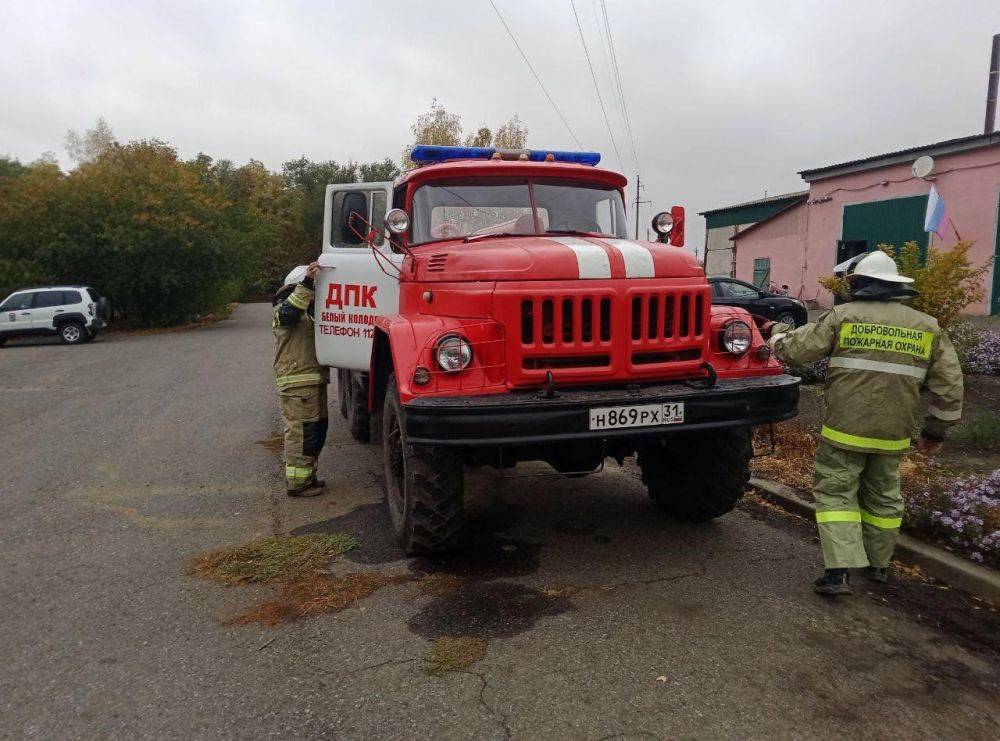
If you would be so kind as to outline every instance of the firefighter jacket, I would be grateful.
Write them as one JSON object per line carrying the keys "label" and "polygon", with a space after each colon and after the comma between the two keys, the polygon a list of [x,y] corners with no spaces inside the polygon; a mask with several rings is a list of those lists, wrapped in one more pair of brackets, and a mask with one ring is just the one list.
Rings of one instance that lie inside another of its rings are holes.
{"label": "firefighter jacket", "polygon": [[329,370],[319,364],[316,356],[312,307],[314,293],[313,280],[307,277],[295,287],[293,292],[277,304],[274,311],[272,325],[276,340],[276,348],[274,366],[277,389],[281,390],[304,386],[324,385],[329,383]]}
{"label": "firefighter jacket", "polygon": [[910,439],[920,421],[921,389],[927,388],[931,400],[923,425],[923,436],[934,441],[941,441],[947,428],[960,419],[963,396],[963,378],[957,355],[950,340],[933,318],[896,301],[858,300],[836,306],[821,316],[818,321],[782,334],[780,324],[770,342],[777,357],[790,365],[806,365],[829,357],[829,366],[825,382],[826,414],[821,434],[826,441],[839,448],[870,453],[903,453],[909,448]]}

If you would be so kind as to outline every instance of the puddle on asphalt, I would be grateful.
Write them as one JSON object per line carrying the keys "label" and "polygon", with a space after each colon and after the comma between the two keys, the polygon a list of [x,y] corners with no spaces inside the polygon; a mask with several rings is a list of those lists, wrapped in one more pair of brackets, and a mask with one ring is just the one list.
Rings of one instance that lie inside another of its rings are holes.
{"label": "puddle on asphalt", "polygon": [[566,594],[551,594],[528,586],[503,582],[481,582],[468,584],[458,590],[437,597],[407,621],[408,628],[416,634],[429,639],[455,635],[468,636],[481,639],[509,638],[533,628],[540,618],[562,614],[573,607]]}

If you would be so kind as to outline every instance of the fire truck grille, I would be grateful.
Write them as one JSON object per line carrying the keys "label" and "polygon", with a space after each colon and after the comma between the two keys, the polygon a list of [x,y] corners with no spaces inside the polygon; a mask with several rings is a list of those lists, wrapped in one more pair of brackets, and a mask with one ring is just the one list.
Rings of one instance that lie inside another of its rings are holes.
{"label": "fire truck grille", "polygon": [[631,297],[630,319],[631,339],[635,341],[648,340],[667,340],[675,338],[697,337],[703,334],[705,296],[698,294],[688,294],[644,293]]}
{"label": "fire truck grille", "polygon": [[558,344],[562,346],[596,342],[607,343],[612,341],[611,297],[566,297],[559,299],[548,298],[538,299],[524,299],[521,303],[521,340],[524,345],[554,346]]}
{"label": "fire truck grille", "polygon": [[512,330],[508,336],[506,364],[508,384],[529,386],[543,383],[550,372],[560,384],[606,383],[696,376],[708,350],[709,288],[703,284],[646,287],[629,281],[615,282],[603,287],[580,290],[580,285],[499,286],[494,296],[494,317]]}

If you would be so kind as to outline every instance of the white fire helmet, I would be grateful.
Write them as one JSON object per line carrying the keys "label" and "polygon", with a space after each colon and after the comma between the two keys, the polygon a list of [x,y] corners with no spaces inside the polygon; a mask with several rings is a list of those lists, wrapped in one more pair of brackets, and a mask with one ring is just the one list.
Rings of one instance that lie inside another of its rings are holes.
{"label": "white fire helmet", "polygon": [[282,287],[293,286],[299,283],[306,275],[306,270],[307,266],[303,265],[299,265],[291,270],[284,280]]}
{"label": "white fire helmet", "polygon": [[848,277],[862,276],[883,281],[895,283],[913,283],[913,279],[899,274],[895,261],[887,254],[879,249],[864,255],[855,261],[853,270],[848,272]]}

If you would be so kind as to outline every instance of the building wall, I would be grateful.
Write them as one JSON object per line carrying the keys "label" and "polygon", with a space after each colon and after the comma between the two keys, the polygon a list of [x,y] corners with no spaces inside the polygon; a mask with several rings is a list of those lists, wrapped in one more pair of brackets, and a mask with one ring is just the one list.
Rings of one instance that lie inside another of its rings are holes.
{"label": "building wall", "polygon": [[731,238],[739,232],[748,228],[752,223],[747,224],[729,225],[706,229],[706,248],[705,267],[706,275],[732,277],[733,267],[733,251],[734,243]]}
{"label": "building wall", "polygon": [[[778,284],[788,283],[791,294],[803,300],[816,300],[820,307],[832,306],[832,295],[818,284],[819,278],[831,274],[836,261],[836,245],[841,237],[844,205],[929,193],[930,183],[912,176],[909,164],[903,164],[811,182],[809,199],[805,204],[777,216],[737,239],[737,278],[752,282],[754,257],[771,257],[772,281]],[[935,157],[935,172],[930,176],[947,204],[948,212],[963,239],[975,242],[969,256],[974,264],[981,264],[993,257],[997,236],[998,201],[1000,197],[1000,147],[994,147]],[[985,278],[987,299],[966,309],[971,314],[988,314],[992,275]],[[944,239],[933,237],[932,247],[952,247],[957,240],[949,223]]]}
{"label": "building wall", "polygon": [[779,286],[788,285],[792,296],[801,300],[814,299],[816,295],[802,295],[800,290],[801,276],[801,260],[795,257],[801,255],[807,205],[801,204],[759,225],[744,237],[738,238],[736,278],[753,283],[754,260],[758,258],[770,258],[771,272],[770,281]]}

